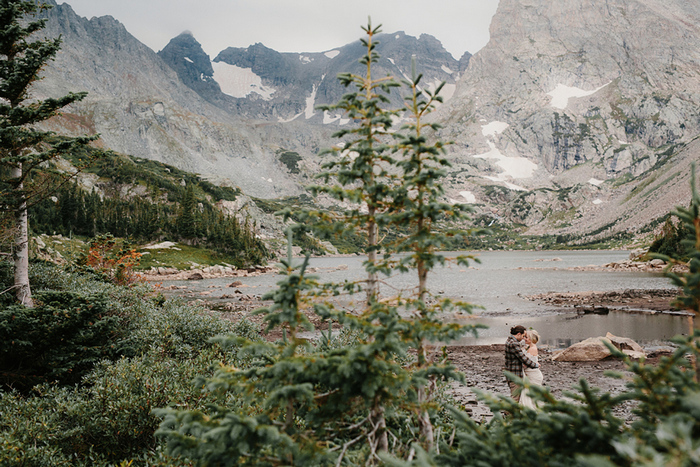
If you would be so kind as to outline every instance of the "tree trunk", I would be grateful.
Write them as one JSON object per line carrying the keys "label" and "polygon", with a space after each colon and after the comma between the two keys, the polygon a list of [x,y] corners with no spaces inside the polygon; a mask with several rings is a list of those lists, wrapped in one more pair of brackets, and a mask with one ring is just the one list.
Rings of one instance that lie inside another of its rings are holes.
{"label": "tree trunk", "polygon": [[[427,409],[419,408],[418,420],[421,434],[426,446],[429,451],[434,448],[434,429]],[[425,304],[427,293],[427,279],[428,271],[423,260],[418,260],[417,267],[419,282],[419,299]],[[431,400],[431,393],[430,384],[427,385],[420,386],[417,393],[419,405],[426,404]],[[418,366],[423,367],[428,364],[427,358],[426,341],[421,341],[417,350]],[[422,229],[422,219],[418,227]]]}
{"label": "tree trunk", "polygon": [[[700,316],[691,309],[689,310],[692,314],[688,318],[690,335],[693,336],[695,332],[700,328]],[[700,380],[700,363],[696,355],[692,355],[692,361],[695,372],[695,376],[694,378],[696,382]]]}
{"label": "tree trunk", "polygon": [[[420,429],[421,436],[428,451],[431,451],[434,447],[434,429],[427,409],[419,408],[418,420]],[[420,405],[429,401],[431,397],[428,385],[418,387],[418,401]]]}
{"label": "tree trunk", "polygon": [[377,451],[383,452],[387,452],[389,448],[388,443],[388,435],[386,425],[385,411],[383,406],[379,403],[375,401],[374,407],[371,410],[370,419],[373,426],[377,428],[370,442],[375,446]]}
{"label": "tree trunk", "polygon": [[[368,260],[372,268],[375,267],[377,258],[377,252],[376,248],[378,243],[378,227],[375,220],[376,210],[373,206],[369,207],[368,236],[368,244],[369,250],[367,254]],[[377,301],[379,294],[379,289],[378,274],[375,272],[368,273],[367,296],[367,302],[368,306]]]}
{"label": "tree trunk", "polygon": [[[13,257],[14,261],[14,284],[16,291],[17,300],[25,306],[30,307],[34,307],[29,280],[29,246],[27,205],[23,190],[23,185],[21,182],[16,189],[20,196],[21,200],[15,213],[15,236]],[[21,179],[22,175],[22,166],[19,164],[11,169],[11,178]]]}

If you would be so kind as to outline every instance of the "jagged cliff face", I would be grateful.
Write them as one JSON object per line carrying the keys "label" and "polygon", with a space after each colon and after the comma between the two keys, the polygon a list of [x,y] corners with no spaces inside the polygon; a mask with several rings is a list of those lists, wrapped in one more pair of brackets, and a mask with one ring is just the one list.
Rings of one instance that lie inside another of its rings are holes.
{"label": "jagged cliff face", "polygon": [[[284,122],[295,120],[311,124],[343,124],[342,116],[315,111],[315,106],[336,103],[347,90],[336,80],[339,73],[363,74],[364,70],[358,61],[367,50],[358,42],[321,53],[279,53],[259,43],[245,48],[230,47],[220,52],[211,62],[195,39],[187,34],[182,34],[171,41],[159,54],[178,74],[182,81],[208,101],[230,113],[242,116]],[[441,82],[447,82],[443,93],[447,99],[452,95],[461,70],[465,69],[470,57],[467,53],[457,62],[433,36],[423,35],[417,38],[399,32],[392,34],[381,34],[375,38],[378,42],[377,51],[381,57],[374,70],[377,76],[392,75],[399,79],[411,77],[411,57],[415,56],[425,87],[432,90]],[[392,106],[402,106],[402,97],[397,94],[392,96]]]}
{"label": "jagged cliff face", "polygon": [[55,97],[74,91],[88,91],[88,97],[52,123],[54,128],[75,133],[100,133],[103,146],[123,153],[161,161],[208,177],[215,181],[239,186],[248,194],[261,197],[275,197],[301,193],[298,181],[279,160],[277,153],[281,148],[311,152],[316,150],[317,130],[300,129],[296,126],[271,124],[261,125],[242,119],[208,103],[181,81],[175,71],[151,50],[128,33],[122,24],[110,17],[87,19],[78,16],[65,3],[49,10],[47,26],[44,33],[52,37],[61,36],[64,42],[55,60],[44,70],[44,79],[36,84],[34,91],[37,95]]}
{"label": "jagged cliff face", "polygon": [[[109,16],[87,20],[76,15],[69,5],[48,0],[54,7],[47,12],[46,36],[63,38],[63,45],[54,62],[46,68],[43,80],[36,84],[35,91],[40,96],[59,96],[72,91],[88,91],[88,97],[51,124],[53,129],[80,134],[100,133],[103,146],[123,153],[161,161],[205,176],[216,182],[232,184],[252,196],[268,198],[301,194],[319,165],[318,151],[332,144],[331,133],[341,124],[349,124],[348,119],[314,110],[317,105],[336,101],[343,91],[336,82],[336,74],[342,71],[359,71],[356,63],[363,51],[357,43],[319,54],[280,54],[259,44],[243,49],[227,49],[212,61],[195,38],[188,34],[177,36],[158,55],[134,38],[119,22]],[[459,61],[454,60],[434,37],[424,36],[418,39],[399,33],[382,37],[382,71],[401,75],[410,72],[410,56],[415,53],[426,70],[424,82],[429,88],[441,80],[449,80],[453,89],[460,70],[470,58],[468,54]],[[290,170],[280,155],[290,151],[300,154],[300,170]]]}
{"label": "jagged cliff face", "polygon": [[[451,188],[455,198],[467,193],[477,203],[487,204],[496,215],[532,226],[538,232],[566,227],[544,222],[551,212],[569,212],[570,222],[608,205],[625,180],[633,181],[659,168],[700,132],[700,3],[683,0],[502,0],[491,24],[491,39],[486,47],[473,56],[453,99],[439,111],[446,128],[440,134],[457,142],[451,151],[460,173],[472,177]],[[500,201],[494,195],[493,183],[510,188]],[[590,218],[587,225],[593,226],[597,220]]]}

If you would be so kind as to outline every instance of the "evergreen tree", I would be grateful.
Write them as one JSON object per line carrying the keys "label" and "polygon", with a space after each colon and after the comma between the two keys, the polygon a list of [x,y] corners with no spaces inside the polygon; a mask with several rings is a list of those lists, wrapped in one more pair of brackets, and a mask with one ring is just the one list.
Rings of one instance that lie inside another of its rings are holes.
{"label": "evergreen tree", "polygon": [[[398,142],[395,149],[400,153],[396,163],[400,170],[400,183],[391,191],[390,225],[407,232],[391,245],[391,250],[398,253],[407,253],[394,268],[400,271],[415,271],[418,284],[416,294],[406,300],[404,307],[409,314],[415,317],[412,328],[407,334],[417,355],[416,370],[420,373],[430,368],[426,345],[430,341],[437,341],[454,338],[458,328],[444,325],[440,314],[455,308],[468,313],[472,307],[466,303],[453,303],[449,300],[436,300],[430,294],[427,283],[429,272],[437,266],[444,265],[448,259],[439,252],[447,248],[453,235],[464,236],[465,231],[451,232],[446,228],[451,224],[468,220],[467,213],[471,211],[470,205],[443,203],[444,189],[439,182],[445,175],[445,169],[451,165],[444,157],[444,144],[441,140],[429,143],[425,135],[426,130],[437,130],[439,126],[433,123],[426,123],[425,118],[442,99],[439,95],[442,85],[433,93],[419,88],[422,75],[416,73],[415,58],[412,63],[412,78],[402,82],[411,92],[405,99],[405,110],[410,119],[395,136]],[[422,436],[429,449],[434,447],[433,428],[427,408],[431,398],[432,382],[430,378],[417,387],[418,402],[422,405],[418,418]],[[459,264],[466,265],[471,256],[460,256],[454,259]],[[433,298],[434,304],[430,305],[429,298]]]}
{"label": "evergreen tree", "polygon": [[198,233],[197,222],[197,201],[194,192],[194,188],[192,184],[188,184],[186,188],[181,202],[180,203],[180,212],[177,220],[178,232],[181,238],[192,240],[196,238]]}
{"label": "evergreen tree", "polygon": [[56,99],[52,98],[37,101],[30,96],[30,88],[47,62],[53,59],[60,47],[60,39],[32,39],[33,34],[44,28],[45,20],[33,20],[28,17],[47,7],[34,1],[18,0],[0,0],[0,163],[2,167],[2,187],[0,192],[2,207],[14,215],[14,261],[15,279],[14,283],[17,299],[26,306],[33,306],[28,270],[29,251],[28,246],[28,207],[41,195],[28,184],[28,178],[33,169],[44,162],[75,151],[95,138],[84,137],[53,140],[51,132],[38,130],[33,126],[58,114],[62,108],[85,97],[85,93],[72,93]]}
{"label": "evergreen tree", "polygon": [[[681,224],[676,231],[685,235],[680,241],[679,248],[686,251],[689,261],[685,261],[673,256],[658,254],[652,255],[667,261],[671,265],[688,265],[688,272],[673,272],[670,268],[665,273],[672,283],[681,289],[681,293],[674,301],[674,306],[690,311],[694,314],[693,324],[690,330],[691,334],[700,330],[700,320],[698,316],[700,312],[700,196],[696,184],[696,164],[693,162],[691,170],[691,202],[688,208],[678,206],[672,214],[679,217]],[[700,373],[700,362],[696,361],[696,373]]]}
{"label": "evergreen tree", "polygon": [[[430,159],[441,145],[406,146],[406,142],[420,139],[421,120],[407,129],[419,135],[405,136],[398,146],[391,145],[391,116],[395,113],[382,109],[387,99],[377,92],[394,87],[392,78],[371,79],[372,64],[378,60],[373,39],[380,30],[369,25],[364,29],[368,38],[362,41],[368,51],[361,62],[366,65],[366,76],[340,75],[340,81],[356,90],[344,96],[338,106],[358,121],[358,128],[340,131],[337,136],[348,138],[342,151],[333,151],[338,158],[327,165],[326,181],[338,183],[316,189],[350,205],[346,212],[334,217],[312,211],[299,213],[303,226],[364,235],[366,280],[336,284],[318,284],[305,273],[308,259],[298,268],[292,265],[290,232],[288,261],[283,264],[286,275],[279,288],[262,298],[274,300],[273,306],[258,311],[264,314],[268,329],[282,331],[285,340],[270,345],[230,338],[219,339],[221,343],[242,345],[243,351],[260,358],[260,362],[245,370],[223,366],[208,383],[208,390],[221,394],[223,402],[233,394],[244,399],[236,407],[219,405],[204,413],[168,410],[160,433],[168,437],[170,453],[196,458],[205,464],[298,465],[376,465],[387,451],[408,456],[417,440],[430,450],[433,446],[432,420],[438,408],[430,399],[428,389],[439,379],[462,379],[452,365],[432,362],[426,355],[425,341],[450,341],[473,328],[441,323],[437,315],[440,310],[427,306],[426,281],[419,296],[381,298],[379,275],[418,267],[423,280],[429,269],[445,260],[432,250],[442,243],[430,227],[418,228],[410,241],[393,245],[379,240],[381,230],[404,223],[425,225],[447,215],[459,219],[460,207],[446,207],[437,201],[440,191],[430,188],[443,173],[429,168],[442,161]],[[306,315],[314,313],[319,321],[328,323],[328,333],[312,344],[301,338],[300,331],[312,328]],[[364,291],[366,299],[351,310],[344,310],[333,297],[351,295]],[[422,266],[395,260],[391,253],[411,250]],[[349,342],[337,341],[331,331],[334,323],[340,325]],[[398,154],[407,160],[415,155],[420,162],[403,166],[391,154]],[[404,431],[404,426],[420,425],[420,432]],[[399,216],[400,210],[412,210],[406,219]],[[453,306],[447,301],[439,301],[443,310]],[[418,186],[421,194],[418,201],[412,194]],[[416,176],[425,182],[411,184]],[[289,218],[297,213],[285,212]],[[419,101],[416,92],[411,99]]]}
{"label": "evergreen tree", "polygon": [[[342,111],[351,119],[358,123],[355,127],[340,130],[333,135],[345,140],[337,147],[322,153],[336,156],[322,167],[327,170],[321,176],[327,185],[311,187],[314,194],[324,193],[342,203],[350,203],[353,207],[344,213],[341,223],[336,219],[325,219],[332,226],[346,231],[344,233],[362,231],[365,241],[367,281],[365,286],[368,305],[376,301],[379,293],[379,271],[387,272],[386,266],[378,258],[381,249],[380,240],[380,231],[386,224],[386,213],[388,198],[393,184],[391,171],[387,170],[395,164],[389,143],[393,118],[397,113],[384,108],[389,101],[388,92],[400,85],[390,75],[376,79],[372,74],[372,65],[380,59],[375,49],[377,45],[375,37],[380,31],[380,27],[372,28],[370,22],[364,30],[367,37],[360,40],[367,52],[359,61],[365,68],[365,76],[346,73],[339,74],[338,79],[342,85],[353,90],[343,96],[339,103],[329,106],[319,106],[321,110]],[[332,179],[338,185],[328,185]]]}

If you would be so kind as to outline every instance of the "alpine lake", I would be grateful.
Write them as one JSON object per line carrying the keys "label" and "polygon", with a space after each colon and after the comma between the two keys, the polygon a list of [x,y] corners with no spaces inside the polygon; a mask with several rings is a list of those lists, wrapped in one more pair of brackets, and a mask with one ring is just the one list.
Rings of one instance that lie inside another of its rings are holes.
{"label": "alpine lake", "polygon": [[[592,270],[575,270],[580,267],[597,266],[629,259],[629,252],[620,250],[587,250],[583,251],[502,251],[452,252],[444,254],[449,258],[461,255],[472,255],[480,261],[470,261],[469,266],[451,264],[435,269],[428,277],[429,290],[435,295],[468,302],[477,306],[470,315],[446,314],[445,319],[466,324],[483,324],[489,328],[479,330],[478,337],[469,334],[451,345],[487,345],[504,342],[511,327],[517,324],[538,330],[541,336],[541,343],[553,348],[563,348],[590,337],[604,336],[608,332],[618,336],[628,337],[647,347],[663,346],[675,335],[688,333],[689,314],[682,312],[655,312],[611,310],[606,314],[578,313],[572,308],[564,308],[529,300],[528,296],[546,293],[606,292],[633,289],[674,289],[669,280],[660,273],[611,271],[599,267]],[[185,290],[190,297],[207,291],[206,300],[213,303],[229,300],[221,295],[231,295],[233,288],[228,287],[235,279],[243,284],[237,287],[242,293],[261,296],[275,287],[282,276],[272,273],[246,277],[207,279],[195,281],[165,281],[161,284],[166,290],[171,285],[188,287],[180,290],[167,290],[168,295],[181,295]],[[317,257],[310,259],[309,269],[319,281],[340,283],[360,279],[365,275],[362,266],[365,257],[357,256]],[[394,274],[383,279],[382,296],[394,296],[401,290],[404,295],[417,285],[416,273]],[[363,296],[357,295],[353,299],[360,302]]]}

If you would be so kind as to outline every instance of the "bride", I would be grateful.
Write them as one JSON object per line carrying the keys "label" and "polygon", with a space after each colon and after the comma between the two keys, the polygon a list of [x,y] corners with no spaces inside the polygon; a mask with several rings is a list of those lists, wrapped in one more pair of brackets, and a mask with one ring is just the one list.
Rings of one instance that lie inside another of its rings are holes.
{"label": "bride", "polygon": [[[524,341],[527,347],[527,352],[534,361],[538,363],[538,354],[537,343],[540,337],[537,331],[533,330],[530,330],[525,333]],[[524,367],[524,376],[529,380],[530,384],[541,386],[543,383],[543,376],[541,370],[538,368],[535,369]],[[534,409],[537,408],[534,401],[529,395],[529,390],[523,389],[520,399],[521,405]]]}

